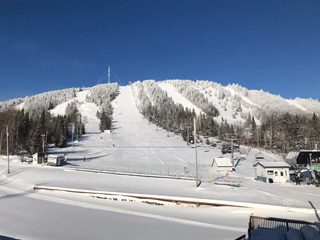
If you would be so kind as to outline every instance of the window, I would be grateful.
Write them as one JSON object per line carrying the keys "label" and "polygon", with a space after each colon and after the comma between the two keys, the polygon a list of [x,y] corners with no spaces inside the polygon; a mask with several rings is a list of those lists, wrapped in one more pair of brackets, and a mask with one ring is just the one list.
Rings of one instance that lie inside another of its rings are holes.
{"label": "window", "polygon": [[280,175],[283,177],[284,176],[283,172],[281,170]]}
{"label": "window", "polygon": [[278,176],[278,172],[276,170],[275,175],[276,176]]}
{"label": "window", "polygon": [[269,175],[273,175],[274,174],[273,170],[268,170],[270,171],[267,171],[268,176]]}

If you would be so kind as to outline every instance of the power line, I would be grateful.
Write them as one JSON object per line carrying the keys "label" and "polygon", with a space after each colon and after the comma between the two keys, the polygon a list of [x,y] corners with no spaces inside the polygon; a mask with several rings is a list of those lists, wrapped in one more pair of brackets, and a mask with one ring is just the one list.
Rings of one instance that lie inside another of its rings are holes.
{"label": "power line", "polygon": [[119,82],[123,85],[124,85],[117,76],[112,69],[110,69],[111,71],[114,75],[118,81]]}
{"label": "power line", "polygon": [[96,84],[97,86],[106,74],[108,72],[108,68],[106,71],[99,80]]}

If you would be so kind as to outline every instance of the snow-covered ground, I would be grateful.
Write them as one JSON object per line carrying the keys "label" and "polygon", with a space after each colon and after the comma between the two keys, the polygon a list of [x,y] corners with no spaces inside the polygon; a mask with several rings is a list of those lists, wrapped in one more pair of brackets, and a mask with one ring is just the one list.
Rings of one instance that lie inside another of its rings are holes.
{"label": "snow-covered ground", "polygon": [[194,109],[196,114],[199,116],[201,112],[203,115],[203,112],[196,106],[178,92],[176,88],[169,83],[163,82],[162,82],[158,84],[158,85],[161,89],[167,92],[168,96],[170,96],[175,103],[177,104],[181,104],[185,109],[187,108],[192,111]]}
{"label": "snow-covered ground", "polygon": [[[201,181],[200,187],[196,188],[193,180],[175,179],[171,176],[185,176],[193,177],[195,173],[195,149],[189,146],[178,136],[158,128],[143,117],[137,109],[132,95],[131,87],[120,87],[120,93],[113,103],[114,113],[111,133],[100,133],[98,129],[99,120],[95,116],[98,109],[96,105],[84,101],[90,90],[77,93],[78,110],[87,119],[86,128],[87,133],[64,149],[50,148],[50,153],[62,153],[68,155],[68,164],[60,168],[22,163],[15,157],[11,157],[11,174],[6,173],[6,157],[0,159],[0,235],[24,239],[162,239],[192,239],[197,238],[234,239],[245,233],[250,214],[277,217],[318,221],[317,216],[320,207],[319,194],[320,189],[313,186],[302,185],[297,186],[292,183],[282,184],[268,184],[254,180],[254,168],[256,149],[252,149],[249,154],[244,147],[236,156],[245,158],[230,175],[230,180],[226,179],[225,173],[216,173],[210,167],[214,158],[222,155],[219,147],[212,148],[200,143],[198,150],[199,169]],[[34,191],[33,186],[42,186],[57,187],[128,194],[142,194],[180,198],[203,199],[238,205],[245,207],[216,207],[168,204],[160,205],[152,205],[128,198],[116,196],[105,199],[93,197],[89,194],[80,194],[61,192]],[[135,176],[75,171],[81,169],[105,170],[110,172],[139,173],[146,176]],[[238,183],[241,187],[233,187],[213,184],[226,181]],[[264,152],[265,161],[279,161],[279,157]],[[63,114],[66,104],[56,107],[52,112],[56,114]],[[153,178],[154,174],[160,174],[165,178]],[[184,173],[184,166],[189,173]],[[214,182],[210,181],[209,172]],[[86,157],[85,163],[82,157]]]}

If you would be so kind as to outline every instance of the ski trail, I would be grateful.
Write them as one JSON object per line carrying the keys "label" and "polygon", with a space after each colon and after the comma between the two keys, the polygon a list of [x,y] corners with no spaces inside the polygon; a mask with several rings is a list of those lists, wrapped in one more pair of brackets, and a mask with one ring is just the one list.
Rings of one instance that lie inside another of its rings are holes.
{"label": "ski trail", "polygon": [[141,217],[150,218],[158,220],[176,223],[181,224],[190,225],[200,227],[217,229],[224,230],[239,232],[243,233],[248,230],[244,228],[234,227],[223,225],[214,224],[182,219],[178,218],[164,216],[153,214],[145,213],[129,210],[99,205],[72,200],[64,198],[60,198],[44,195],[38,194],[31,191],[27,192],[22,191],[14,189],[7,187],[1,186],[0,189],[8,193],[20,195],[24,197],[51,202],[59,204],[62,204],[76,207],[87,208],[95,210],[99,210],[116,213],[136,216]]}

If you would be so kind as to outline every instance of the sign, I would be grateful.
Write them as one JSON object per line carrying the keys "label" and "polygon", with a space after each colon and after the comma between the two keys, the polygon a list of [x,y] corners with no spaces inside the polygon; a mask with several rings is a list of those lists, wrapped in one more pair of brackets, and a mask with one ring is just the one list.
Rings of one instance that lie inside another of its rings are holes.
{"label": "sign", "polygon": [[312,167],[314,171],[315,170],[320,171],[320,166],[314,166]]}

